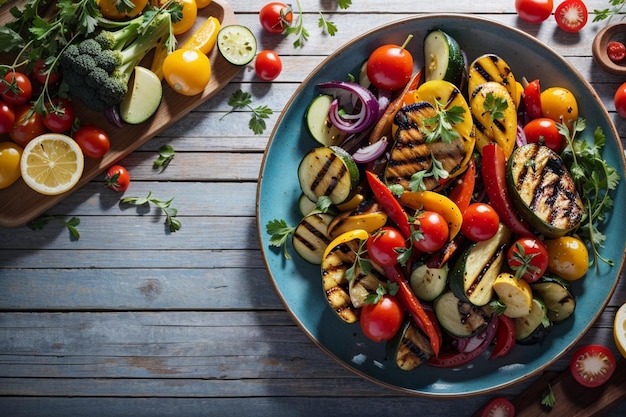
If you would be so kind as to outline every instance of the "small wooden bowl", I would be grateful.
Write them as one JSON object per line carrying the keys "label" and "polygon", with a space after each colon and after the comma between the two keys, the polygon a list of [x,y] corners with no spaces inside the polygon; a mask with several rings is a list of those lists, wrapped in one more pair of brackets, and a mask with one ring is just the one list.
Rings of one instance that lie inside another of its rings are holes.
{"label": "small wooden bowl", "polygon": [[626,75],[626,59],[625,59],[619,63],[614,62],[608,57],[607,48],[608,43],[617,35],[621,33],[626,33],[626,23],[615,23],[607,26],[598,32],[594,39],[592,46],[592,52],[595,62],[607,72],[617,75]]}

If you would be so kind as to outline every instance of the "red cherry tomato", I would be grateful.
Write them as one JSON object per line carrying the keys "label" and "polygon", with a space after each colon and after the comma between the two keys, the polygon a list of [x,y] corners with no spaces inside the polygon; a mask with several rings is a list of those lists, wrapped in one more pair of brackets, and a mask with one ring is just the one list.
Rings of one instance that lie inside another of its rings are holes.
{"label": "red cherry tomato", "polygon": [[105,186],[106,186],[117,192],[121,192],[126,191],[130,184],[130,176],[127,170],[123,166],[119,165],[112,165],[107,171],[105,178]]}
{"label": "red cherry tomato", "polygon": [[43,119],[41,115],[33,110],[33,106],[25,106],[27,105],[16,108],[15,116],[15,122],[9,134],[12,140],[21,146],[24,147],[34,138],[46,132],[46,128],[43,123]]}
{"label": "red cherry tomato", "polygon": [[286,28],[290,27],[293,19],[293,15],[291,7],[281,2],[270,2],[261,8],[259,15],[259,19],[262,26],[265,30],[271,33],[283,33]]}
{"label": "red cherry tomato", "polygon": [[379,47],[372,52],[368,59],[366,67],[367,77],[372,84],[379,89],[384,90],[397,90],[405,86],[411,78],[413,71],[413,58],[410,52],[404,48],[406,45],[400,46],[391,44],[387,44]]}
{"label": "red cherry tomato", "polygon": [[32,98],[32,85],[29,78],[24,73],[9,71],[5,76],[3,81],[0,85],[0,94],[5,102],[11,105],[21,105],[26,103]]}
{"label": "red cherry tomato", "polygon": [[494,339],[495,345],[490,357],[492,359],[508,355],[515,345],[515,333],[513,320],[509,317],[502,314],[498,316],[498,325]]}
{"label": "red cherry tomato", "polygon": [[444,244],[448,241],[449,233],[449,228],[447,223],[443,216],[436,212],[430,211],[423,211],[416,216],[414,225],[416,233],[413,234],[414,240],[414,247],[423,252],[429,253],[434,252],[442,248]]}
{"label": "red cherry tomato", "polygon": [[398,263],[398,257],[401,251],[406,249],[407,244],[403,235],[399,230],[393,227],[383,227],[378,231],[371,235],[366,244],[368,254],[371,260],[381,266],[391,266]]}
{"label": "red cherry tomato", "polygon": [[523,128],[526,137],[527,143],[539,143],[544,145],[558,153],[562,151],[566,143],[565,137],[559,132],[556,121],[552,119],[540,117],[542,118],[534,119],[527,123]]}
{"label": "red cherry tomato", "polygon": [[9,133],[13,126],[15,121],[15,113],[12,107],[7,104],[4,101],[0,100],[0,135],[3,135]]}
{"label": "red cherry tomato", "polygon": [[476,242],[487,240],[494,236],[498,229],[500,220],[498,214],[492,206],[484,203],[471,203],[463,214],[463,221],[461,227],[461,232],[469,239]]}
{"label": "red cherry tomato", "polygon": [[482,412],[481,417],[515,417],[515,408],[513,404],[507,399],[503,397],[498,397],[491,400],[485,407]]}
{"label": "red cherry tomato", "polygon": [[84,155],[90,158],[94,158],[95,159],[103,157],[110,148],[110,139],[106,132],[96,126],[90,125],[82,125],[74,132],[73,137],[80,147]]}
{"label": "red cherry tomato", "polygon": [[538,79],[536,79],[529,83],[524,89],[523,96],[524,108],[529,118],[532,119],[538,118],[542,116],[542,110],[540,94],[541,94],[540,83]]}
{"label": "red cherry tomato", "polygon": [[545,272],[548,266],[549,260],[548,250],[542,241],[536,238],[528,237],[523,237],[516,240],[510,247],[507,254],[507,263],[512,270],[516,272],[516,276],[520,277],[530,283],[537,281]]}
{"label": "red cherry tomato", "polygon": [[43,59],[39,59],[35,64],[33,71],[33,76],[40,84],[45,84],[47,80],[48,85],[54,85],[58,84],[61,78],[61,72],[56,71],[49,72],[45,64]]}
{"label": "red cherry tomato", "polygon": [[598,345],[586,345],[576,350],[572,356],[570,362],[570,370],[575,380],[582,385],[589,388],[599,387],[609,380],[615,371],[616,361],[611,350],[604,346]]}
{"label": "red cherry tomato", "polygon": [[588,18],[588,12],[587,8],[582,0],[565,0],[557,6],[554,16],[558,26],[563,30],[569,32],[578,32],[586,25]]}
{"label": "red cherry tomato", "polygon": [[626,118],[626,82],[619,86],[614,95],[614,103],[616,110],[621,117]]}
{"label": "red cherry tomato", "polygon": [[515,5],[518,16],[523,20],[527,22],[536,24],[546,20],[551,15],[553,8],[553,0],[516,0]]}
{"label": "red cherry tomato", "polygon": [[66,132],[72,128],[76,117],[76,113],[72,102],[64,98],[54,98],[51,103],[46,104],[48,113],[43,117],[43,123],[50,131],[58,133]]}
{"label": "red cherry tomato", "polygon": [[278,77],[282,70],[282,63],[280,57],[276,52],[269,50],[264,50],[259,52],[255,61],[255,71],[259,79],[266,81],[272,81]]}
{"label": "red cherry tomato", "polygon": [[377,303],[365,304],[361,309],[359,320],[360,326],[366,337],[376,342],[386,341],[392,338],[398,331],[402,323],[404,315],[404,311],[401,305],[394,296],[385,294]]}
{"label": "red cherry tomato", "polygon": [[610,60],[617,63],[623,60],[626,56],[626,46],[622,42],[616,41],[612,41],[607,44],[607,54]]}

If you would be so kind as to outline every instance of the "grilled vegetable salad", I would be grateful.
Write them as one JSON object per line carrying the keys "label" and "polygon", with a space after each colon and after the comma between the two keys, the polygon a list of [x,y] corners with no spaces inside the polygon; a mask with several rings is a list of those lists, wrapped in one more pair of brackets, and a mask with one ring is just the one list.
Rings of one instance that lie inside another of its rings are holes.
{"label": "grilled vegetable salad", "polygon": [[[384,90],[369,81],[372,67],[365,63],[345,80],[333,80],[318,85],[319,93],[306,111],[304,124],[317,146],[304,155],[297,172],[302,194],[298,199],[303,221],[292,227],[279,219],[266,224],[272,246],[282,247],[289,258],[288,242],[305,261],[320,265],[320,289],[339,320],[360,325],[367,338],[387,344],[388,360],[408,372],[421,366],[454,367],[465,364],[492,347],[491,359],[506,356],[513,346],[538,343],[557,325],[575,314],[576,301],[567,282],[584,277],[590,262],[612,262],[599,256],[602,236],[597,226],[611,206],[611,192],[620,180],[614,168],[602,160],[599,153],[605,140],[602,132],[596,128],[593,147],[576,137],[586,127],[573,94],[560,86],[540,87],[540,80],[527,81],[492,50],[469,61],[456,39],[440,29],[431,31],[423,41],[425,67],[395,90]],[[376,62],[389,78],[394,62]],[[391,308],[390,298],[402,305],[402,314]]]}

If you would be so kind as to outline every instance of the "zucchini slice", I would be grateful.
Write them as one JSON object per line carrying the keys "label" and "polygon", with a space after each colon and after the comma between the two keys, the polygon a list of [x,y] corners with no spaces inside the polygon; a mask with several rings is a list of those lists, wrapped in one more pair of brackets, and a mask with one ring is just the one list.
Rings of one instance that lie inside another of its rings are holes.
{"label": "zucchini slice", "polygon": [[445,80],[459,86],[465,74],[465,61],[460,47],[457,41],[450,35],[440,30],[433,30],[424,38],[424,45],[425,77],[425,81],[434,80]]}
{"label": "zucchini slice", "polygon": [[511,198],[520,215],[525,218],[532,227],[547,237],[552,238],[563,236],[578,227],[584,214],[584,207],[573,180],[565,164],[558,154],[547,147],[536,143],[531,143],[518,148],[512,154],[507,167],[507,184],[511,194]]}
{"label": "zucchini slice", "polygon": [[491,239],[471,244],[455,264],[450,277],[450,286],[455,295],[462,300],[480,306],[488,304],[493,299],[493,285],[505,260],[508,243],[511,236],[511,231],[501,223],[497,232]]}
{"label": "zucchini slice", "polygon": [[320,264],[324,252],[331,240],[327,231],[328,225],[333,218],[331,215],[323,213],[316,213],[305,216],[300,222],[296,228],[292,237],[292,244],[296,252],[305,260],[313,264]]}
{"label": "zucchini slice", "polygon": [[493,288],[499,299],[506,307],[503,314],[511,318],[522,317],[527,315],[531,312],[533,294],[530,285],[523,279],[517,279],[514,275],[507,272],[503,272],[498,275],[493,285]]}
{"label": "zucchini slice", "polygon": [[354,265],[357,251],[360,243],[357,239],[340,244],[331,249],[327,255],[322,260],[321,267],[322,285],[325,297],[331,308],[341,319],[347,323],[353,323],[358,321],[360,309],[353,306],[349,292],[349,283],[346,277],[346,271]]}
{"label": "zucchini slice", "polygon": [[559,278],[545,275],[530,286],[533,291],[542,298],[548,310],[548,318],[555,323],[561,322],[569,317],[574,313],[576,306],[576,302],[574,297],[567,287],[566,283]]}
{"label": "zucchini slice", "polygon": [[351,155],[341,148],[335,146],[315,148],[308,152],[299,164],[298,173],[299,182],[303,193],[312,201],[317,202],[320,196],[328,196],[333,204],[339,204],[351,197],[359,182],[360,177],[358,168]]}
{"label": "zucchini slice", "polygon": [[538,343],[541,341],[548,335],[552,328],[552,324],[547,316],[547,309],[545,303],[540,299],[534,296],[530,314],[523,317],[515,318],[513,319],[516,342],[525,345],[529,345]]}
{"label": "zucchini slice", "polygon": [[221,27],[217,35],[216,42],[220,53],[228,62],[234,65],[241,66],[245,65],[251,62],[256,55],[257,49],[257,41],[255,36],[250,29],[242,25],[233,24]]}
{"label": "zucchini slice", "polygon": [[328,115],[331,104],[334,99],[331,95],[322,94],[313,99],[306,111],[305,118],[306,126],[309,133],[317,142],[324,146],[328,146],[339,145],[347,135],[339,130],[332,124]]}
{"label": "zucchini slice", "polygon": [[410,285],[413,291],[418,298],[425,301],[431,301],[435,299],[443,293],[447,286],[448,266],[446,263],[442,268],[432,268],[424,264],[422,264],[413,269],[410,275]]}
{"label": "zucchini slice", "polygon": [[470,337],[478,333],[486,327],[493,313],[490,307],[486,306],[482,307],[475,306],[467,302],[461,301],[452,291],[448,291],[435,300],[434,305],[434,310],[441,327],[447,331],[452,335],[458,337]]}
{"label": "zucchini slice", "polygon": [[392,339],[388,341],[386,347],[387,357],[400,369],[404,371],[412,371],[428,361],[429,358],[433,356],[433,352],[428,337],[419,329],[413,324],[412,320],[405,320],[400,329]]}

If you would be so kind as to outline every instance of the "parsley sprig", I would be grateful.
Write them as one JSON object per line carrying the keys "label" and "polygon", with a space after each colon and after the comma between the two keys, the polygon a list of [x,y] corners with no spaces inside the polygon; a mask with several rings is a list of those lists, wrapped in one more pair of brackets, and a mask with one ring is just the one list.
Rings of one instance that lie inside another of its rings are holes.
{"label": "parsley sprig", "polygon": [[[309,38],[310,34],[304,25],[304,13],[300,1],[296,0],[297,13],[293,13],[296,17],[292,25],[286,28],[285,33],[288,35],[294,35],[296,39],[293,43],[294,48],[299,48],[305,45]],[[322,32],[330,36],[334,36],[337,33],[338,29],[335,23],[327,19],[322,12],[319,12],[318,25]],[[352,4],[352,0],[339,0],[338,5],[340,9],[347,9]]]}
{"label": "parsley sprig", "polygon": [[166,216],[165,224],[168,228],[170,232],[176,232],[182,227],[180,220],[177,218],[178,210],[170,205],[174,201],[174,196],[168,200],[160,200],[154,197],[152,192],[150,190],[146,197],[126,197],[119,200],[123,204],[127,204],[135,206],[147,206],[152,204],[159,208]]}
{"label": "parsley sprig", "polygon": [[460,106],[454,106],[448,109],[445,108],[445,104],[435,100],[435,105],[436,115],[432,117],[423,119],[423,128],[426,135],[426,143],[433,143],[440,140],[447,144],[452,142],[460,137],[460,133],[453,126],[460,123],[464,120],[465,109]]}
{"label": "parsley sprig", "polygon": [[597,22],[608,19],[609,23],[612,17],[619,14],[626,3],[626,0],[608,0],[611,7],[603,9],[594,9],[593,12],[595,15],[592,22]]}
{"label": "parsley sprig", "polygon": [[238,89],[229,97],[228,104],[233,108],[219,119],[221,119],[234,112],[241,109],[247,109],[252,113],[249,121],[248,126],[256,135],[263,133],[266,128],[266,124],[265,119],[268,119],[274,112],[266,105],[252,106],[252,95],[248,92],[244,92],[240,89]]}
{"label": "parsley sprig", "polygon": [[586,211],[579,228],[579,234],[590,242],[594,256],[594,262],[598,259],[612,266],[614,261],[602,257],[599,253],[599,247],[603,247],[606,237],[597,227],[607,219],[607,214],[613,209],[613,200],[610,192],[616,189],[620,181],[620,177],[616,169],[608,164],[601,156],[601,152],[605,144],[606,138],[600,126],[594,132],[592,145],[584,140],[576,140],[576,135],[586,129],[586,123],[584,119],[579,117],[573,124],[571,131],[562,123],[557,124],[559,131],[566,139],[568,144],[562,156],[567,165],[581,197]]}
{"label": "parsley sprig", "polygon": [[80,236],[79,230],[77,228],[80,223],[80,218],[73,216],[68,220],[52,215],[45,214],[27,223],[27,227],[32,230],[42,230],[46,225],[52,221],[56,221],[60,223],[67,228],[70,234],[70,239],[73,241],[79,240]]}
{"label": "parsley sprig", "polygon": [[508,107],[508,103],[506,99],[502,97],[498,96],[491,92],[486,95],[483,105],[485,115],[488,112],[491,116],[491,120],[494,121],[501,120],[505,118],[505,112]]}

